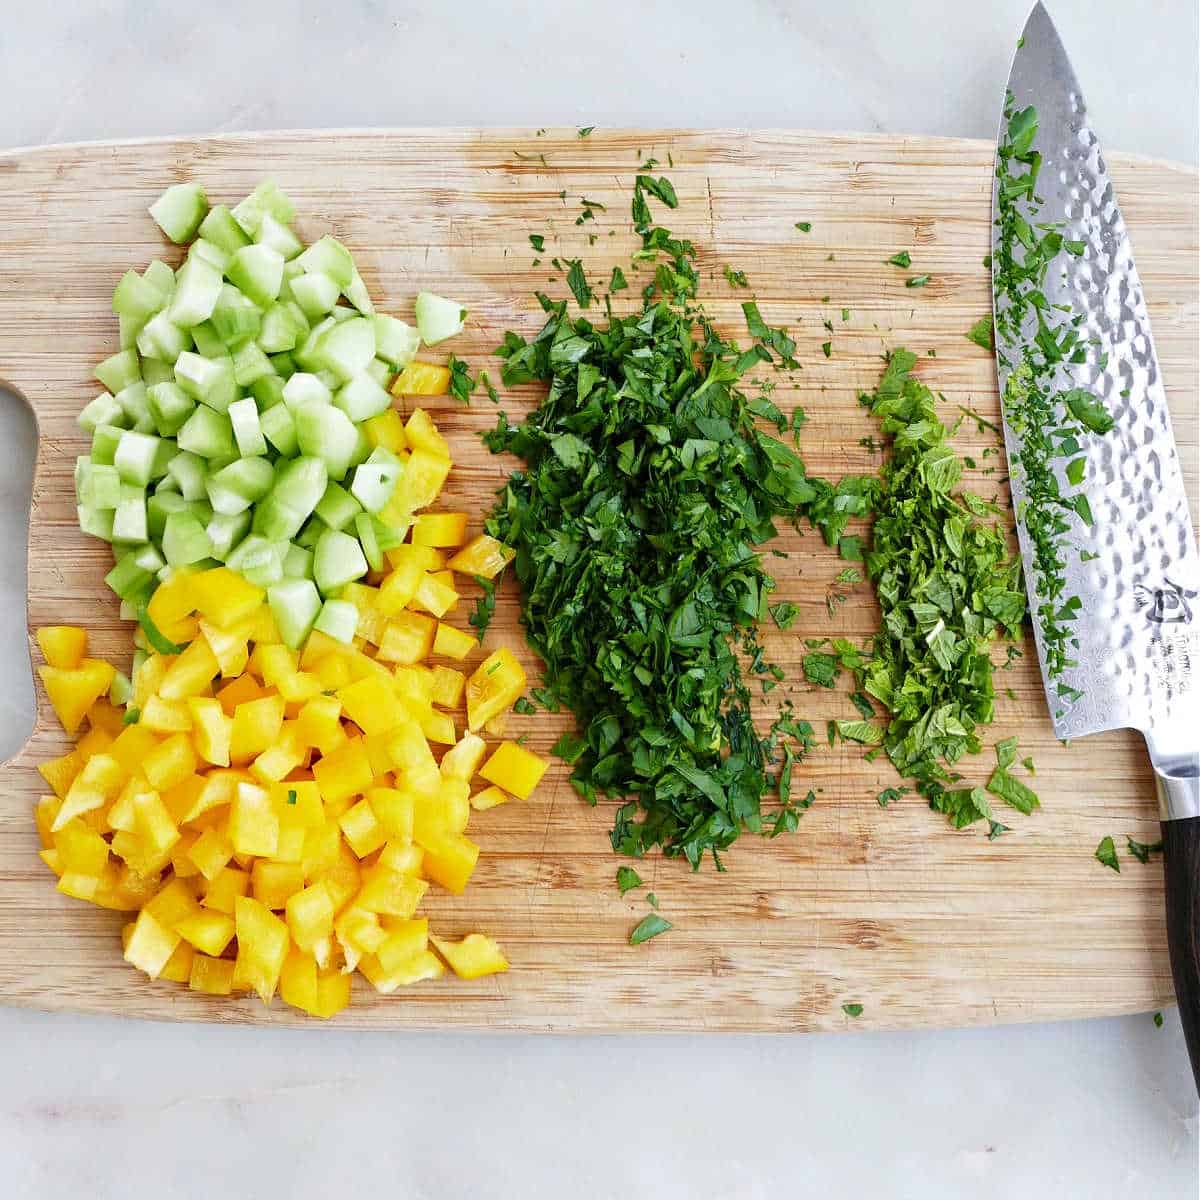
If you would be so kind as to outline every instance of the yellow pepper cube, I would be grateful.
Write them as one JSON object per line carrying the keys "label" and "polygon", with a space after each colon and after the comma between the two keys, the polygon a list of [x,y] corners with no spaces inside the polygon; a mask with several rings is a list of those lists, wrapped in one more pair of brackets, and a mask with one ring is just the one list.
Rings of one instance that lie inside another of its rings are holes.
{"label": "yellow pepper cube", "polygon": [[301,652],[299,662],[299,669],[303,671],[310,671],[319,662],[330,655],[339,655],[344,652],[345,648],[344,644],[319,630],[314,629],[310,632]]}
{"label": "yellow pepper cube", "polygon": [[379,661],[410,665],[423,661],[431,651],[435,635],[437,622],[431,617],[411,611],[404,611],[387,620],[379,643],[377,656]]}
{"label": "yellow pepper cube", "polygon": [[174,786],[195,772],[198,762],[191,738],[184,733],[179,733],[170,737],[145,756],[141,765],[142,771],[151,786],[161,791]]}
{"label": "yellow pepper cube", "polygon": [[431,934],[430,940],[458,977],[465,979],[473,979],[483,976],[508,971],[509,964],[495,941],[487,936],[473,932],[459,942],[441,939]]}
{"label": "yellow pepper cube", "polygon": [[73,781],[54,819],[52,830],[56,832],[72,819],[90,811],[101,809],[117,795],[124,778],[124,772],[118,761],[108,754],[97,754],[90,758]]}
{"label": "yellow pepper cube", "polygon": [[412,601],[412,605],[425,610],[440,618],[455,608],[459,599],[459,594],[440,574],[426,573],[421,580]]}
{"label": "yellow pepper cube", "polygon": [[267,790],[252,784],[239,783],[232,802],[229,825],[229,837],[235,853],[265,857],[272,857],[277,850],[280,824],[278,815]]}
{"label": "yellow pepper cube", "polygon": [[238,705],[265,697],[269,692],[261,686],[254,677],[247,672],[231,681],[217,691],[216,697],[225,713],[232,718]]}
{"label": "yellow pepper cube", "polygon": [[144,875],[126,866],[117,873],[111,890],[112,894],[110,907],[136,910],[142,907],[151,900],[159,885],[160,877],[156,875]]}
{"label": "yellow pepper cube", "polygon": [[425,852],[417,845],[396,840],[389,840],[377,859],[377,864],[404,875],[420,875]]}
{"label": "yellow pepper cube", "polygon": [[195,953],[190,944],[181,940],[157,977],[161,980],[183,983],[188,982]]}
{"label": "yellow pepper cube", "polygon": [[233,722],[231,717],[226,715],[218,699],[206,697],[189,697],[187,704],[192,726],[192,738],[197,754],[207,764],[226,767],[230,765],[230,749]]}
{"label": "yellow pepper cube", "polygon": [[36,825],[40,841],[43,848],[52,848],[54,844],[53,822],[62,804],[61,798],[56,795],[39,797],[35,804],[34,812]]}
{"label": "yellow pepper cube", "polygon": [[420,843],[425,852],[422,868],[423,872],[429,879],[455,894],[461,894],[465,889],[478,860],[479,847],[463,834],[447,832],[433,835]]}
{"label": "yellow pepper cube", "polygon": [[309,672],[297,671],[280,680],[278,686],[279,691],[289,705],[300,705],[320,695],[323,690],[321,683],[315,674]]}
{"label": "yellow pepper cube", "polygon": [[191,990],[215,996],[228,996],[232,994],[235,965],[233,960],[209,957],[203,954],[195,954],[192,961],[188,983]]}
{"label": "yellow pepper cube", "polygon": [[255,758],[250,767],[250,772],[260,782],[268,785],[283,779],[305,763],[307,751],[295,729],[287,727],[289,723],[284,725],[276,741]]}
{"label": "yellow pepper cube", "polygon": [[413,512],[431,505],[440,493],[448,476],[451,465],[450,459],[420,447],[414,448],[390,500],[389,504],[402,511]]}
{"label": "yellow pepper cube", "polygon": [[299,661],[296,652],[282,644],[256,646],[251,657],[250,669],[261,678],[267,686],[278,687],[280,680],[297,672],[299,668]]}
{"label": "yellow pepper cube", "polygon": [[235,930],[234,921],[226,914],[213,910],[202,910],[179,921],[175,926],[176,932],[197,950],[214,957],[220,957],[233,937]]}
{"label": "yellow pepper cube", "polygon": [[405,433],[410,450],[421,449],[440,457],[449,459],[450,455],[448,444],[427,411],[418,407],[411,414],[405,427]]}
{"label": "yellow pepper cube", "polygon": [[464,659],[476,649],[479,643],[475,637],[447,623],[438,621],[432,652],[459,661]]}
{"label": "yellow pepper cube", "polygon": [[385,616],[394,616],[403,610],[413,599],[426,573],[426,569],[416,556],[406,556],[398,560],[394,567],[381,583],[379,591],[378,608]]}
{"label": "yellow pepper cube", "polygon": [[225,678],[231,678],[241,674],[247,667],[249,656],[248,640],[250,627],[248,622],[244,622],[231,629],[224,629],[202,619],[198,624],[199,631],[207,643],[218,664],[221,676]]}
{"label": "yellow pepper cube", "polygon": [[386,939],[386,932],[380,923],[378,914],[352,904],[343,910],[336,918],[334,924],[335,934],[345,950],[362,954],[372,954]]}
{"label": "yellow pepper cube", "polygon": [[431,709],[428,713],[423,714],[419,723],[424,734],[429,741],[441,745],[454,745],[458,738],[453,716],[448,713]]}
{"label": "yellow pepper cube", "polygon": [[160,734],[189,733],[193,726],[189,710],[185,702],[164,700],[157,696],[150,696],[141,711],[138,723],[148,729]]}
{"label": "yellow pepper cube", "polygon": [[280,997],[285,1003],[310,1015],[315,1015],[318,1001],[317,965],[312,955],[293,948],[288,954],[282,969],[279,982]]}
{"label": "yellow pepper cube", "polygon": [[260,644],[271,644],[283,641],[271,610],[268,604],[262,604],[253,615],[253,630],[251,634],[251,640]]}
{"label": "yellow pepper cube", "polygon": [[377,950],[376,957],[386,973],[394,970],[407,960],[426,951],[428,947],[428,920],[425,918],[392,919],[386,923],[387,937]]}
{"label": "yellow pepper cube", "polygon": [[192,879],[201,873],[189,854],[201,835],[200,831],[188,830],[182,832],[170,852],[170,859],[171,867],[176,877],[182,879]]}
{"label": "yellow pepper cube", "polygon": [[480,776],[523,800],[529,797],[549,767],[549,763],[513,741],[505,741],[498,747],[479,771]]}
{"label": "yellow pepper cube", "polygon": [[65,731],[73,735],[79,728],[92,705],[109,690],[116,669],[109,664],[98,660],[83,658],[75,668],[60,668],[49,665],[39,666],[38,671],[52,706]]}
{"label": "yellow pepper cube", "polygon": [[146,848],[156,856],[165,854],[179,841],[180,833],[166,805],[157,792],[140,792],[133,797],[134,832]]}
{"label": "yellow pepper cube", "polygon": [[412,544],[442,548],[456,548],[462,546],[466,539],[468,516],[465,512],[422,513],[414,521],[411,538]]}
{"label": "yellow pepper cube", "polygon": [[470,801],[471,808],[476,811],[485,811],[508,802],[510,797],[498,787],[492,785],[471,796]]}
{"label": "yellow pepper cube", "polygon": [[385,971],[376,956],[366,956],[359,964],[360,971],[381,994],[392,994],[397,988],[426,980],[439,978],[446,971],[441,961],[432,951],[424,950],[399,964],[390,971]]}
{"label": "yellow pepper cube", "polygon": [[147,909],[143,909],[138,915],[124,953],[125,961],[143,971],[152,979],[158,978],[180,941],[180,935],[157,920]]}
{"label": "yellow pepper cube", "polygon": [[501,647],[486,658],[467,681],[466,692],[469,729],[476,731],[490,720],[513,705],[525,689],[526,675],[523,667],[507,647]]}
{"label": "yellow pepper cube", "polygon": [[407,448],[407,440],[402,419],[396,409],[390,407],[383,412],[366,420],[361,427],[368,441],[373,448],[382,447],[397,455]]}
{"label": "yellow pepper cube", "polygon": [[190,858],[204,878],[210,882],[216,878],[232,859],[234,850],[233,845],[219,829],[210,829],[202,832],[188,852]]}
{"label": "yellow pepper cube", "polygon": [[337,693],[345,715],[362,729],[365,734],[372,735],[385,733],[403,722],[406,718],[406,711],[395,691],[390,676],[373,674],[343,688]]}
{"label": "yellow pepper cube", "polygon": [[183,820],[185,824],[197,821],[225,806],[232,804],[237,784],[250,781],[248,774],[235,769],[214,768],[203,777],[203,784],[191,807],[184,815]]}
{"label": "yellow pepper cube", "polygon": [[329,753],[339,745],[345,737],[340,724],[341,702],[334,696],[322,696],[313,698],[305,703],[297,717],[297,733],[303,745],[315,748],[323,754]]}
{"label": "yellow pepper cube", "polygon": [[100,730],[114,738],[122,732],[125,727],[125,720],[126,710],[122,707],[115,706],[105,697],[101,697],[91,707],[88,711],[86,719],[91,729]]}
{"label": "yellow pepper cube", "polygon": [[64,798],[71,784],[82,768],[84,759],[76,749],[61,756],[39,763],[37,769],[58,798]]}
{"label": "yellow pepper cube", "polygon": [[[263,589],[251,583],[238,573],[226,567],[218,567],[195,574],[189,582],[193,607],[204,618],[217,627],[228,628],[252,617],[257,617],[265,607],[266,594]],[[259,637],[255,640],[269,640]]]}
{"label": "yellow pepper cube", "polygon": [[349,1005],[351,998],[351,975],[333,971],[319,971],[317,982],[317,1005],[312,1014],[322,1019],[330,1019]]}
{"label": "yellow pepper cube", "polygon": [[278,911],[284,910],[290,897],[304,889],[303,869],[299,862],[286,863],[257,860],[251,870],[251,893],[255,899],[270,909]]}
{"label": "yellow pepper cube", "polygon": [[132,706],[141,709],[150,695],[157,694],[162,681],[170,667],[176,660],[176,656],[163,656],[152,652],[132,674],[132,683],[133,689]]}
{"label": "yellow pepper cube", "polygon": [[165,699],[178,700],[204,693],[221,668],[204,638],[197,638],[170,664],[159,685],[158,692]]}
{"label": "yellow pepper cube", "polygon": [[365,797],[340,817],[339,822],[344,837],[358,858],[363,859],[384,845],[387,839],[388,831],[379,820],[370,802]]}
{"label": "yellow pepper cube", "polygon": [[486,753],[486,742],[476,734],[468,732],[441,758],[440,771],[444,778],[468,782],[474,777]]}
{"label": "yellow pepper cube", "polygon": [[166,631],[195,612],[195,596],[194,583],[197,573],[188,567],[184,567],[172,573],[171,578],[161,583],[156,587],[147,604],[147,613],[156,626],[167,636]]}
{"label": "yellow pepper cube", "polygon": [[109,863],[109,845],[101,835],[77,818],[70,821],[52,835],[52,845],[58,856],[58,874],[68,871],[99,876]]}
{"label": "yellow pepper cube", "polygon": [[326,804],[336,802],[365,791],[372,785],[373,777],[367,752],[360,739],[349,739],[332,753],[322,758],[313,765],[312,771],[322,797]]}
{"label": "yellow pepper cube", "polygon": [[389,839],[394,838],[407,842],[412,840],[415,801],[411,794],[394,788],[372,788],[366,794],[366,798]]}
{"label": "yellow pepper cube", "polygon": [[446,366],[413,360],[400,372],[393,383],[391,390],[394,396],[410,396],[414,395],[433,396],[443,395],[448,392],[450,380],[450,370]]}
{"label": "yellow pepper cube", "polygon": [[320,684],[322,691],[327,692],[335,692],[351,681],[350,668],[345,656],[331,656],[323,659],[313,667],[312,673]]}
{"label": "yellow pepper cube", "polygon": [[174,929],[179,922],[188,916],[193,915],[200,909],[192,886],[186,880],[173,879],[159,888],[144,904],[143,908],[153,916],[166,928]]}
{"label": "yellow pepper cube", "polygon": [[322,827],[325,819],[324,807],[318,786],[314,780],[286,780],[272,785],[271,790],[272,801],[281,819],[305,829]]}
{"label": "yellow pepper cube", "polygon": [[515,556],[515,551],[489,535],[481,534],[470,541],[452,557],[447,564],[451,570],[467,575],[493,579]]}
{"label": "yellow pepper cube", "polygon": [[230,737],[230,758],[232,763],[241,765],[249,762],[271,746],[278,738],[283,724],[286,704],[282,696],[275,694],[238,704],[234,711]]}
{"label": "yellow pepper cube", "polygon": [[439,665],[432,668],[432,702],[443,708],[457,708],[461,703],[465,687],[466,678],[463,673],[452,668]]}
{"label": "yellow pepper cube", "polygon": [[332,936],[335,911],[333,900],[324,882],[318,882],[292,893],[287,899],[285,905],[287,923],[294,943],[302,950],[311,953],[318,944]]}
{"label": "yellow pepper cube", "polygon": [[138,724],[132,724],[125,729],[104,751],[119,763],[124,774],[130,776],[141,773],[141,765],[145,757],[159,745],[160,739],[154,732]]}
{"label": "yellow pepper cube", "polygon": [[400,874],[386,867],[377,864],[364,872],[360,890],[354,902],[358,907],[374,913],[405,919],[411,918],[424,898],[429,886],[426,881],[413,876]]}
{"label": "yellow pepper cube", "polygon": [[437,763],[427,740],[421,729],[415,723],[400,726],[391,733],[388,745],[392,765],[396,771],[406,776],[423,769],[437,773]]}
{"label": "yellow pepper cube", "polygon": [[36,639],[45,661],[49,666],[65,670],[77,669],[86,655],[87,647],[87,633],[82,627],[64,626],[43,626],[37,630]]}
{"label": "yellow pepper cube", "polygon": [[281,971],[289,949],[290,940],[286,924],[261,903],[250,897],[242,896],[237,898],[235,905],[235,921],[238,950],[234,975],[235,987],[239,981],[256,991],[264,1003],[269,1003],[276,989]]}

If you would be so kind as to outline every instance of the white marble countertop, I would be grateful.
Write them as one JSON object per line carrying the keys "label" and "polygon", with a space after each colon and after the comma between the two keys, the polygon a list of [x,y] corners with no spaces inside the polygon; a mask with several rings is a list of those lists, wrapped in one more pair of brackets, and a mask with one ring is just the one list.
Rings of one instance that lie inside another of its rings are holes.
{"label": "white marble countertop", "polygon": [[[1196,1106],[1175,1011],[1158,1030],[1149,1016],[989,1030],[789,1037],[560,1038],[390,1035],[173,1026],[0,1009],[0,1195],[13,1199],[119,1198],[147,1192],[170,1198],[375,1196],[438,1200],[487,1197],[849,1197],[992,1198],[1196,1197],[1198,1176]],[[97,138],[281,127],[460,123],[753,125],[993,136],[998,98],[1027,0],[814,3],[782,0],[543,4],[424,6],[373,0],[257,6],[218,0],[190,7],[143,0],[60,0],[59,4],[6,5],[0,44],[0,147]],[[1053,0],[1106,146],[1197,162],[1197,11],[1194,0]],[[15,573],[23,540],[21,474],[29,460],[28,431],[9,398],[0,396],[0,441],[7,464],[0,487],[0,662],[6,680],[26,671],[21,587]],[[0,694],[0,752],[10,750],[31,720],[27,680]]]}

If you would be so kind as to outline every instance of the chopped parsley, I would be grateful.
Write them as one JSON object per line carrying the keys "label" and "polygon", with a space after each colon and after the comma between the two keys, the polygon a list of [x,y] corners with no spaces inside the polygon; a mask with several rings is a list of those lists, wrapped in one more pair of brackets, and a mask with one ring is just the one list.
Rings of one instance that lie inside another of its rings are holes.
{"label": "chopped parsley", "polygon": [[745,272],[740,270],[735,270],[727,264],[724,268],[724,276],[730,287],[749,288],[749,282]]}
{"label": "chopped parsley", "polygon": [[629,938],[629,945],[639,945],[673,928],[672,924],[664,918],[656,913],[650,913],[631,932]]}
{"label": "chopped parsley", "polygon": [[1120,874],[1120,868],[1113,838],[1109,835],[1104,837],[1098,845],[1094,856],[1098,862]]}
{"label": "chopped parsley", "polygon": [[643,881],[637,871],[628,866],[620,866],[616,873],[616,880],[619,893],[623,896],[626,892],[643,885]]}
{"label": "chopped parsley", "polygon": [[852,1018],[857,1018],[863,1014],[864,1007],[861,1003],[855,1002],[851,1002],[842,1005],[842,1011],[848,1016]]}
{"label": "chopped parsley", "polygon": [[906,288],[920,288],[925,286],[929,281],[931,277],[927,274],[908,278],[905,283]]}
{"label": "chopped parsley", "polygon": [[1152,854],[1163,852],[1163,840],[1148,844],[1139,842],[1127,835],[1127,851],[1142,864],[1148,864]]}
{"label": "chopped parsley", "polygon": [[979,319],[965,336],[969,340],[983,349],[990,352],[995,350],[993,320],[989,313]]}
{"label": "chopped parsley", "polygon": [[795,223],[794,227],[801,232],[806,233],[811,232],[812,224],[810,221],[800,221]]}
{"label": "chopped parsley", "polygon": [[887,264],[896,266],[903,269],[906,269],[911,266],[911,257],[908,251],[902,251],[893,255],[885,261]]}
{"label": "chopped parsley", "polygon": [[587,281],[580,259],[568,260],[567,283],[580,307],[585,309],[589,307],[593,298],[593,292]]}
{"label": "chopped parsley", "polygon": [[476,386],[476,380],[470,375],[467,364],[451,355],[448,364],[450,372],[449,393],[465,404],[470,405],[470,397]]}

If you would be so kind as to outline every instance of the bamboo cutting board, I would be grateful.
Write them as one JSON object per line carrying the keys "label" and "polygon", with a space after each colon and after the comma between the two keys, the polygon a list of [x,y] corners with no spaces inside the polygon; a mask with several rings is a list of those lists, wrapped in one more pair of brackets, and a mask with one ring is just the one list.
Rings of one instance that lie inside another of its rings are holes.
{"label": "bamboo cutting board", "polygon": [[[144,211],[168,182],[198,180],[214,201],[235,202],[263,177],[274,177],[294,200],[305,240],[331,229],[351,247],[378,307],[406,318],[420,288],[461,299],[472,315],[453,353],[499,378],[491,352],[508,328],[531,334],[542,324],[533,290],[567,294],[551,256],[581,257],[595,286],[630,259],[629,198],[636,166],[652,155],[675,183],[681,207],[655,216],[698,246],[705,304],[726,335],[745,338],[739,302],[753,295],[769,324],[790,326],[805,370],[774,393],[783,411],[804,404],[803,453],[812,474],[833,477],[878,466],[878,454],[858,442],[874,431],[855,398],[877,378],[885,348],[909,345],[952,420],[962,404],[998,421],[993,361],[963,335],[987,309],[991,146],[981,142],[780,132],[630,132],[410,130],[272,134],[50,148],[0,155],[0,373],[33,407],[40,434],[30,536],[28,624],[86,623],[96,654],[127,664],[131,635],[102,583],[110,551],[75,529],[72,460],[88,446],[73,418],[98,389],[90,369],[118,346],[109,296],[122,271],[159,255],[178,261]],[[532,800],[475,815],[470,830],[485,849],[466,896],[437,895],[429,906],[435,924],[452,937],[479,927],[500,939],[513,964],[508,974],[468,983],[449,979],[380,998],[360,979],[340,1026],[558,1030],[791,1030],[956,1025],[1150,1010],[1171,999],[1158,861],[1144,867],[1124,852],[1119,876],[1092,858],[1101,836],[1158,840],[1152,782],[1139,737],[1115,732],[1064,749],[1051,737],[1030,642],[1021,661],[998,677],[997,739],[1014,733],[1035,761],[1042,809],[993,842],[978,828],[958,833],[911,795],[884,810],[874,797],[896,781],[885,762],[864,763],[859,748],[821,748],[796,777],[818,794],[798,833],[771,840],[745,836],[726,857],[725,875],[655,858],[638,865],[675,930],[636,949],[625,938],[647,910],[642,890],[618,897],[607,835],[614,805],[588,809],[556,765]],[[120,960],[120,916],[60,896],[38,858],[31,808],[43,788],[33,764],[68,745],[43,697],[28,745],[0,771],[0,1002],[173,1018],[292,1024],[292,1010],[198,996],[175,984],[149,983]],[[1197,174],[1177,166],[1116,156],[1111,168],[1135,243],[1190,487],[1197,483]],[[803,614],[791,632],[766,631],[767,653],[788,672],[779,690],[820,730],[828,717],[854,715],[847,697],[809,688],[799,668],[804,637],[869,636],[878,616],[866,584],[826,611],[839,562],[815,534],[785,531],[770,567]],[[432,405],[457,459],[444,502],[480,514],[513,464],[487,454],[475,435],[497,417],[482,392],[469,409],[445,397]],[[983,495],[1003,492],[991,435],[966,420],[954,441],[976,464],[967,481]],[[537,663],[522,646],[512,583],[504,587],[489,640],[519,647],[532,677]],[[544,752],[566,725],[562,716],[515,717],[513,726]],[[529,387],[502,397],[514,417],[537,397]],[[972,783],[990,772],[991,750],[965,768]],[[725,265],[747,272],[750,293],[728,286]],[[528,234],[546,234],[545,261],[535,268]],[[911,251],[911,271],[883,265],[900,249]],[[580,225],[581,196],[606,206]],[[851,1001],[864,1005],[857,1022],[841,1011]],[[923,289],[904,286],[916,274],[931,276]]]}

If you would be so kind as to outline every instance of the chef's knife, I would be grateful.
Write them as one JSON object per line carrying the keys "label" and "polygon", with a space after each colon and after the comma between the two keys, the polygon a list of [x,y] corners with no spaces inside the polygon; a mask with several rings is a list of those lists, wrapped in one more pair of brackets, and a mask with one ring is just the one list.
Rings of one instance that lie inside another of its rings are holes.
{"label": "chef's knife", "polygon": [[[1028,19],[1013,61],[1001,123],[993,197],[993,287],[996,354],[1014,506],[1038,651],[1055,734],[1065,740],[1118,727],[1143,732],[1155,772],[1162,825],[1169,947],[1175,988],[1194,1073],[1200,1088],[1200,709],[1200,566],[1185,486],[1132,247],[1075,74],[1047,10],[1038,2]],[[1030,369],[1054,408],[1061,434],[1027,422]],[[1041,280],[1020,278],[1042,236],[1059,231],[1063,242]],[[1053,451],[1048,463],[1064,505],[1045,494],[1046,434]],[[1058,546],[1062,569],[1048,565],[1047,546]],[[1024,191],[1021,176],[1032,168],[1037,181]],[[1076,417],[1094,401],[1090,425]]]}

